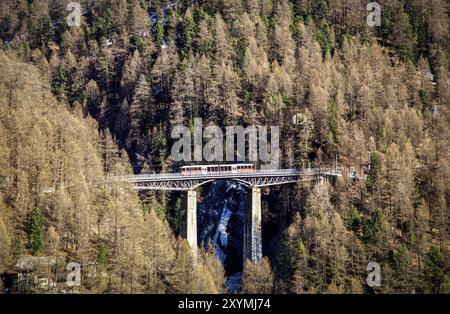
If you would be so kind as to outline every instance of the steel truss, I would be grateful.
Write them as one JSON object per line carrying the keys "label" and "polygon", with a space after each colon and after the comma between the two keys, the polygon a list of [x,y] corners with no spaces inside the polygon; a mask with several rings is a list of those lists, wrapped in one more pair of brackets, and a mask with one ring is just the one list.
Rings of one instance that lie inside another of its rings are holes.
{"label": "steel truss", "polygon": [[[344,171],[333,168],[310,168],[301,170],[293,169],[259,170],[252,173],[241,173],[207,174],[183,175],[176,173],[137,175],[122,178],[131,184],[134,189],[141,190],[185,191],[192,190],[207,183],[217,180],[232,180],[241,183],[250,187],[262,187],[293,183],[300,181],[305,181],[320,177],[341,177]],[[346,175],[352,179],[361,179],[365,180],[365,175],[358,175],[355,171],[351,170],[345,169]]]}
{"label": "steel truss", "polygon": [[192,190],[202,185],[213,181],[213,179],[207,179],[203,180],[199,179],[189,179],[187,180],[176,180],[156,181],[150,180],[152,181],[141,181],[131,182],[134,189],[139,190],[151,190],[172,191],[187,191]]}
{"label": "steel truss", "polygon": [[250,187],[262,187],[279,185],[298,182],[299,181],[305,181],[313,179],[317,175],[306,175],[298,173],[299,174],[272,176],[259,176],[215,178],[207,178],[203,179],[197,178],[184,178],[182,177],[159,180],[149,178],[146,180],[129,180],[135,190],[150,190],[173,191],[188,191],[213,181],[218,180],[232,180],[243,184]]}

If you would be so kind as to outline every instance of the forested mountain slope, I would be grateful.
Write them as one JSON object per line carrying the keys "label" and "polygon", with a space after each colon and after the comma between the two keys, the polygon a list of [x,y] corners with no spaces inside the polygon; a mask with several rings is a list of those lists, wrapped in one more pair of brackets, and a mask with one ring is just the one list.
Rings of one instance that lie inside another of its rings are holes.
{"label": "forested mountain slope", "polygon": [[[92,263],[97,264],[97,276],[85,279],[83,291],[98,292],[212,292],[220,292],[223,288],[221,266],[210,254],[201,254],[200,267],[194,272],[190,251],[185,241],[175,239],[167,224],[160,220],[153,209],[145,211],[134,191],[120,182],[110,180],[112,176],[120,176],[131,172],[126,152],[120,152],[109,133],[98,133],[98,124],[91,118],[84,118],[80,108],[74,108],[71,112],[51,94],[49,85],[36,68],[0,51],[0,95],[0,134],[1,154],[0,179],[0,271],[11,270],[20,257],[29,255],[57,257],[65,262]],[[64,278],[67,272],[64,262],[59,274]],[[29,291],[43,292],[52,290],[40,290],[30,284]],[[54,274],[46,274],[46,269],[40,276],[52,278]]]}
{"label": "forested mountain slope", "polygon": [[[108,259],[124,262],[111,264],[127,269],[127,278],[138,278],[129,260],[149,268],[147,251],[133,248],[135,237],[148,240],[149,223],[156,220],[171,248],[164,266],[174,265],[173,258],[185,258],[167,226],[178,233],[180,194],[142,193],[140,205],[136,194],[123,195],[100,184],[105,173],[176,171],[179,165],[172,161],[170,132],[175,125],[191,125],[196,117],[217,125],[280,125],[281,166],[285,168],[330,164],[337,160],[340,165],[368,171],[367,183],[340,177],[337,181],[275,189],[263,201],[264,254],[270,258],[261,265],[249,265],[243,279],[243,292],[272,291],[282,293],[329,292],[449,292],[449,161],[448,156],[450,84],[449,0],[381,1],[381,27],[368,27],[366,3],[358,0],[290,0],[146,1],[142,0],[80,1],[83,14],[80,27],[68,27],[65,0],[7,0],[0,3],[0,34],[2,50],[18,57],[2,57],[3,79],[2,88],[1,143],[0,175],[3,199],[0,241],[5,248],[18,237],[30,254],[33,250],[25,233],[37,206],[41,209],[45,228],[60,238],[54,251],[96,257],[102,242],[107,248]],[[384,277],[382,287],[370,288],[365,284],[367,262],[380,262]],[[130,243],[118,249],[116,220],[124,226],[134,223],[140,228],[124,228]],[[158,276],[163,291],[182,289],[165,277]],[[129,154],[131,166],[116,147],[115,142]],[[207,288],[219,292],[222,278]],[[207,267],[218,267],[205,255]],[[134,251],[135,259],[119,257]],[[146,215],[157,215],[161,220],[146,219]],[[55,187],[55,193],[42,192]],[[296,114],[300,123],[292,123]]]}

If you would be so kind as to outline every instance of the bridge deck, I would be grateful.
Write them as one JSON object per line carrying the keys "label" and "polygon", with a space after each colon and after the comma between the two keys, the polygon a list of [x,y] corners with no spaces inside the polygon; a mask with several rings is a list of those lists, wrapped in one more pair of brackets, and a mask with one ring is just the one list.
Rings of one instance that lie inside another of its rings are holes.
{"label": "bridge deck", "polygon": [[313,168],[305,170],[289,169],[257,170],[253,172],[243,173],[234,173],[228,172],[218,173],[196,174],[167,173],[157,174],[147,174],[135,175],[127,177],[126,176],[126,180],[131,182],[144,181],[174,180],[194,180],[207,178],[214,179],[225,179],[229,178],[250,177],[276,176],[297,175],[316,175],[320,174],[319,168],[311,169]]}
{"label": "bridge deck", "polygon": [[[266,186],[284,184],[304,180],[308,180],[315,176],[329,176],[338,177],[342,176],[341,170],[333,168],[307,168],[305,169],[280,169],[258,170],[247,173],[235,173],[227,172],[219,173],[195,174],[168,173],[160,174],[146,174],[129,176],[125,177],[125,181],[133,184],[136,189],[147,190],[145,189],[160,190],[189,190],[206,183],[214,180],[227,179],[232,179],[251,186]],[[355,171],[346,169],[347,175],[353,179],[361,179],[362,177],[357,175]]]}

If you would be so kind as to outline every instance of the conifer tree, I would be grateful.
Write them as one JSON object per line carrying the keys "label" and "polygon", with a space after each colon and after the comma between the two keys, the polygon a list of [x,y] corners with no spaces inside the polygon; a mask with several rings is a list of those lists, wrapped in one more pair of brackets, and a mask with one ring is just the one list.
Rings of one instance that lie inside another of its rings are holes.
{"label": "conifer tree", "polygon": [[448,293],[449,287],[449,282],[448,273],[445,268],[445,263],[443,254],[436,246],[431,246],[426,258],[425,265],[425,271],[428,288],[430,292],[435,293]]}
{"label": "conifer tree", "polygon": [[[11,238],[10,238],[8,230],[6,229],[6,225],[4,221],[2,216],[0,216],[0,269],[4,269],[4,268],[7,264],[9,262],[11,246]],[[0,203],[1,207],[2,206],[4,205]]]}
{"label": "conifer tree", "polygon": [[39,255],[43,253],[44,251],[44,232],[42,222],[42,216],[40,208],[36,208],[33,213],[31,224],[29,232],[30,244],[30,248],[33,255]]}
{"label": "conifer tree", "polygon": [[242,287],[241,292],[248,294],[268,294],[272,293],[273,285],[273,276],[271,268],[267,257],[264,257],[260,263],[252,263],[251,261],[247,260],[244,267],[244,272],[242,278]]}

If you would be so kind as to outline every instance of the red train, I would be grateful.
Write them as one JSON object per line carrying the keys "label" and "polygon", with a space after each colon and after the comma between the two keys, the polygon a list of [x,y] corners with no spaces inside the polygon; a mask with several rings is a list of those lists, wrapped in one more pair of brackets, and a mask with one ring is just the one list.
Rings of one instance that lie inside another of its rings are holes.
{"label": "red train", "polygon": [[248,163],[242,163],[240,164],[234,164],[212,165],[197,165],[185,166],[181,167],[181,175],[202,174],[209,174],[232,173],[251,173],[256,171],[254,164]]}

